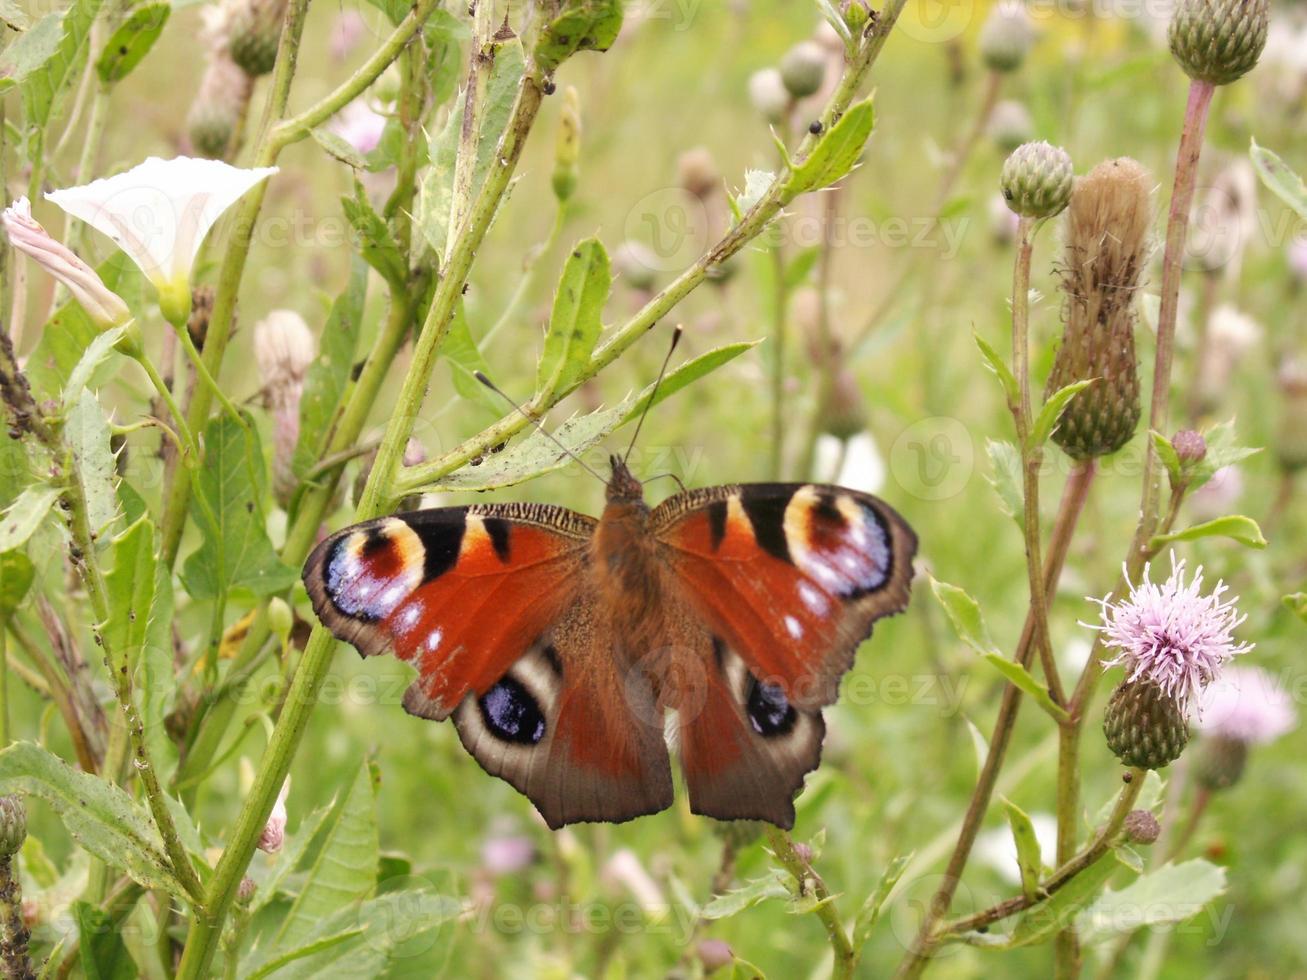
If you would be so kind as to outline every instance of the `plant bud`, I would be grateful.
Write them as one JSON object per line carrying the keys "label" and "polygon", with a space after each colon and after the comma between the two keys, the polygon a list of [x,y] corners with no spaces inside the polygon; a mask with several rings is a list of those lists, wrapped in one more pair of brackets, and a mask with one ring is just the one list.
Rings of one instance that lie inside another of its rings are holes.
{"label": "plant bud", "polygon": [[820,45],[815,41],[807,40],[794,45],[783,57],[780,64],[780,74],[786,90],[795,99],[804,98],[817,92],[823,83],[826,71],[826,56]]}
{"label": "plant bud", "polygon": [[722,187],[722,178],[716,167],[711,151],[706,146],[698,146],[686,151],[677,158],[677,166],[678,182],[683,189],[702,201]]}
{"label": "plant bud", "polygon": [[27,835],[27,818],[25,806],[18,796],[0,796],[0,859],[8,859],[19,852]]}
{"label": "plant bud", "polygon": [[1281,466],[1287,471],[1291,472],[1307,467],[1307,362],[1291,359],[1284,362],[1277,375],[1282,401],[1280,422],[1274,447]]}
{"label": "plant bud", "polygon": [[233,61],[253,78],[269,73],[274,66],[284,17],[289,0],[231,0],[228,24],[230,53]]}
{"label": "plant bud", "polygon": [[1048,394],[1076,381],[1098,379],[1069,402],[1052,437],[1073,460],[1096,458],[1119,450],[1133,437],[1141,412],[1135,338],[1136,315],[1134,302],[1141,273],[1146,263],[1146,242],[1151,220],[1148,173],[1129,157],[1100,164],[1077,183],[1069,207],[1066,254],[1062,278],[1064,331],[1047,387]]}
{"label": "plant bud", "polygon": [[1071,159],[1065,151],[1041,141],[1023,144],[1010,154],[1005,162],[1000,175],[1000,188],[1010,208],[1019,215],[1035,218],[1045,218],[1055,216],[1065,208],[1071,196],[1074,178]]}
{"label": "plant bud", "polygon": [[1201,434],[1193,430],[1179,430],[1173,437],[1171,441],[1182,466],[1190,466],[1200,462],[1205,458],[1207,451],[1206,442]]}
{"label": "plant bud", "polygon": [[1229,84],[1240,78],[1255,66],[1266,43],[1269,20],[1269,0],[1180,0],[1170,22],[1168,37],[1172,54],[1191,79],[1216,86]]}
{"label": "plant bud", "polygon": [[582,127],[577,89],[573,86],[568,86],[564,93],[555,146],[555,163],[552,178],[552,185],[555,195],[561,203],[567,201],[574,192],[579,176],[579,158]]}
{"label": "plant bud", "polygon": [[841,10],[845,23],[855,37],[859,34],[870,19],[871,12],[864,0],[844,0]]}
{"label": "plant bud", "polygon": [[205,157],[220,159],[226,156],[229,145],[249,102],[252,86],[251,78],[223,52],[218,52],[209,61],[196,96],[188,112],[187,123],[189,136],[196,152]]}
{"label": "plant bud", "polygon": [[992,71],[1008,73],[1016,70],[1024,61],[1034,41],[1033,27],[1024,5],[1018,0],[1000,0],[991,10],[980,32],[979,44],[982,61]]}
{"label": "plant bud", "polygon": [[1159,836],[1161,828],[1158,820],[1150,811],[1142,809],[1136,809],[1129,812],[1124,820],[1123,827],[1126,840],[1133,844],[1148,845],[1155,843]]}
{"label": "plant bud", "polygon": [[1023,144],[1030,140],[1034,132],[1034,124],[1029,112],[1024,104],[1015,100],[1003,100],[996,104],[991,114],[986,133],[1004,155],[1010,154]]}
{"label": "plant bud", "polygon": [[754,72],[750,77],[748,83],[749,98],[754,107],[767,122],[778,125],[783,122],[791,104],[791,97],[782,78],[780,71],[774,68],[767,68]]}
{"label": "plant bud", "polygon": [[1235,785],[1242,777],[1246,767],[1248,752],[1248,742],[1228,736],[1205,737],[1200,741],[1195,768],[1195,776],[1200,785],[1210,791],[1225,790]]}
{"label": "plant bud", "polygon": [[856,379],[849,369],[841,367],[836,369],[828,391],[824,396],[819,418],[822,431],[846,440],[865,430],[868,418],[865,401]]}
{"label": "plant bud", "polygon": [[1113,692],[1105,711],[1103,728],[1108,747],[1126,766],[1154,770],[1163,768],[1180,756],[1189,738],[1189,731],[1182,711],[1175,699],[1165,693],[1156,685],[1146,681],[1124,681]]}
{"label": "plant bud", "polygon": [[293,613],[288,603],[282,598],[275,595],[269,602],[268,611],[268,623],[272,633],[285,643],[293,629],[294,619]]}
{"label": "plant bud", "polygon": [[309,367],[316,357],[316,342],[304,319],[292,309],[273,310],[256,324],[254,332],[254,348],[259,371],[265,386],[270,389],[278,389],[301,384]]}
{"label": "plant bud", "polygon": [[697,956],[704,969],[704,974],[711,974],[718,970],[731,965],[735,959],[732,949],[728,943],[719,939],[705,939],[700,941],[696,949]]}
{"label": "plant bud", "polygon": [[251,878],[245,875],[241,880],[238,886],[236,899],[239,905],[248,905],[256,893],[257,887],[255,881]]}

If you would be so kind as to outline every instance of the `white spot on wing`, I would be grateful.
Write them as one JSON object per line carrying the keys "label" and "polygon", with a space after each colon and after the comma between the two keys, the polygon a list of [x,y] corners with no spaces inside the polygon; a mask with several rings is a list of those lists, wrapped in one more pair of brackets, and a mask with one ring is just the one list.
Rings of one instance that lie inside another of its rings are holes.
{"label": "white spot on wing", "polygon": [[785,615],[784,620],[786,628],[792,638],[796,640],[802,639],[804,632],[803,626],[798,619],[790,615]]}

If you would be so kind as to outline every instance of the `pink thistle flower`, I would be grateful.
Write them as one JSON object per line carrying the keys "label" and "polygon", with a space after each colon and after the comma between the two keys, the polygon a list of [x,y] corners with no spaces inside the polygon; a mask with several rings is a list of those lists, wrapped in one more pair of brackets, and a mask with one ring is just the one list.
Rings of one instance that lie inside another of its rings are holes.
{"label": "pink thistle flower", "polygon": [[1208,736],[1231,739],[1244,743],[1267,743],[1294,729],[1297,724],[1297,715],[1290,696],[1269,672],[1257,667],[1233,666],[1204,692],[1200,705],[1199,727]]}
{"label": "pink thistle flower", "polygon": [[1225,664],[1235,656],[1253,648],[1251,644],[1235,643],[1232,631],[1246,619],[1234,608],[1238,598],[1221,599],[1228,588],[1220,581],[1208,596],[1201,593],[1203,578],[1201,565],[1190,582],[1185,583],[1185,562],[1172,556],[1172,575],[1159,585],[1149,581],[1150,565],[1146,565],[1141,583],[1130,583],[1129,597],[1115,604],[1106,599],[1091,599],[1102,607],[1102,625],[1094,627],[1104,632],[1104,646],[1117,652],[1115,657],[1104,662],[1105,666],[1124,665],[1128,681],[1145,680],[1156,685],[1185,711],[1200,703],[1201,691],[1216,680]]}

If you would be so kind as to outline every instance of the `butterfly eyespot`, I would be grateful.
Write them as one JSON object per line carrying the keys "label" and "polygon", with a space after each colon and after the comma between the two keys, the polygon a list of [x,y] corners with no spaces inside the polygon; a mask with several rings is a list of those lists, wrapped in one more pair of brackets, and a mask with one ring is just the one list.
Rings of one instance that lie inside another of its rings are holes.
{"label": "butterfly eyespot", "polygon": [[546,728],[544,716],[537,702],[522,684],[506,675],[490,689],[478,702],[484,724],[490,733],[501,740],[517,744],[533,745],[539,743],[544,736]]}
{"label": "butterfly eyespot", "polygon": [[779,686],[751,679],[750,689],[746,704],[746,712],[752,726],[757,733],[765,737],[769,737],[788,734],[793,728],[797,719],[797,713],[782,690]]}

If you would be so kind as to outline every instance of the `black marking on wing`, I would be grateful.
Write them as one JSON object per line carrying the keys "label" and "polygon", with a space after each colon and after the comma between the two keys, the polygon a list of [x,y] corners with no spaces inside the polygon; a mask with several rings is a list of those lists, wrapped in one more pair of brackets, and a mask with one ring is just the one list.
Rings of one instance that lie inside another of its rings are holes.
{"label": "black marking on wing", "polygon": [[750,675],[748,695],[746,702],[746,714],[755,732],[766,738],[788,735],[794,728],[798,717],[796,710],[779,686],[759,681]]}
{"label": "black marking on wing", "polygon": [[409,525],[418,536],[425,550],[425,562],[424,573],[425,581],[430,582],[452,569],[457,563],[466,526],[465,516],[459,514],[459,519],[452,521],[432,522],[408,521]]}
{"label": "black marking on wing", "polygon": [[483,519],[483,525],[490,539],[495,552],[501,562],[507,563],[510,555],[511,528],[509,522],[499,518],[487,517]]}
{"label": "black marking on wing", "polygon": [[538,648],[543,658],[555,675],[559,678],[563,678],[563,665],[556,649],[551,644],[541,643]]}
{"label": "black marking on wing", "polygon": [[715,552],[720,546],[725,536],[728,513],[728,505],[726,500],[717,500],[707,506],[707,515],[709,523],[712,548]]}
{"label": "black marking on wing", "polygon": [[545,735],[546,725],[543,713],[536,701],[524,686],[510,676],[506,675],[479,699],[478,704],[484,724],[491,735],[503,741],[517,744],[534,745],[539,743]]}
{"label": "black marking on wing", "polygon": [[764,551],[786,562],[791,561],[784,525],[785,511],[793,494],[773,495],[752,495],[745,487],[740,496],[742,506],[752,526],[755,538]]}

